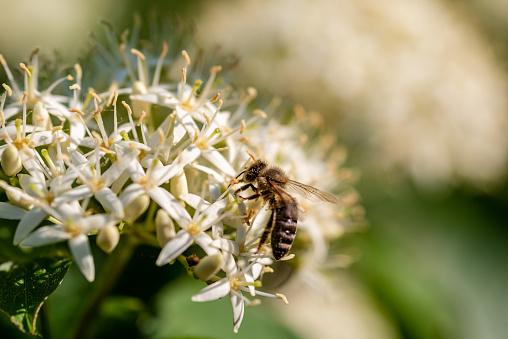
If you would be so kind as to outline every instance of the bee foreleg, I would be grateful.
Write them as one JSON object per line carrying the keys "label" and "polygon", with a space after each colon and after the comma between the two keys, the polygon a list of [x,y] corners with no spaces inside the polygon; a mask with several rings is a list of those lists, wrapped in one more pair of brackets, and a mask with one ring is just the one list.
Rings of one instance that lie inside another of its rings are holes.
{"label": "bee foreleg", "polygon": [[248,183],[250,184],[247,184],[235,190],[234,193],[236,196],[239,192],[249,189],[247,188],[251,188],[253,191],[257,191],[257,189],[252,183]]}

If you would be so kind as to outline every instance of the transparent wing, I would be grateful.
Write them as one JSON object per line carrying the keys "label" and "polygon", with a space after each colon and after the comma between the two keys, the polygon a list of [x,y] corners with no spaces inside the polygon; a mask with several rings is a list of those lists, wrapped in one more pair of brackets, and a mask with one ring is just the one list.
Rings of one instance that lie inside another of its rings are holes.
{"label": "transparent wing", "polygon": [[282,201],[286,207],[286,208],[290,208],[289,203],[290,202],[296,206],[298,210],[298,216],[297,220],[299,221],[303,221],[305,219],[306,215],[305,211],[298,203],[296,199],[292,196],[285,190],[278,186],[272,185],[275,194],[279,196],[280,201]]}
{"label": "transparent wing", "polygon": [[334,204],[339,204],[338,199],[333,196],[314,187],[307,185],[301,183],[293,180],[290,180],[286,185],[286,189],[299,195],[313,202],[326,202]]}

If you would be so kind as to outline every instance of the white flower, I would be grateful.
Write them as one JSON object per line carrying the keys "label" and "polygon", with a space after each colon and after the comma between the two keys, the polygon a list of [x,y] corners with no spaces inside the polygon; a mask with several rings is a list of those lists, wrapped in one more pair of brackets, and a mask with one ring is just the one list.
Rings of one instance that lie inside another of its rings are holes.
{"label": "white flower", "polygon": [[[174,238],[167,243],[163,248],[157,259],[156,264],[160,266],[167,264],[173,260],[187,249],[194,242],[200,246],[208,255],[214,255],[218,253],[218,250],[212,246],[212,238],[205,232],[213,225],[220,222],[224,217],[222,214],[229,200],[228,198],[219,200],[202,210],[201,207],[205,202],[201,197],[192,220],[189,214],[189,219],[178,222],[181,228],[176,234]],[[189,195],[181,197],[185,201]]]}
{"label": "white flower", "polygon": [[24,247],[33,247],[46,245],[63,241],[68,241],[69,248],[73,257],[79,268],[87,280],[91,282],[95,279],[95,272],[94,263],[87,235],[99,229],[109,221],[110,216],[106,214],[97,214],[83,218],[83,211],[78,207],[60,211],[51,215],[60,223],[54,226],[44,226],[38,229],[22,241],[20,245]]}

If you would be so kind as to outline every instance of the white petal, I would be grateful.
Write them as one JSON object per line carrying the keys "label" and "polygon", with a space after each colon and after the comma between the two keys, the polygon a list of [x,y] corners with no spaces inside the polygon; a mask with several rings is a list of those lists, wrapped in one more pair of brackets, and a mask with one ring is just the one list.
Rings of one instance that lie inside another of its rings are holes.
{"label": "white petal", "polygon": [[208,208],[211,204],[198,195],[190,193],[180,194],[179,198],[185,202],[190,206],[196,210],[197,210],[200,205],[201,205],[198,212],[201,212]]}
{"label": "white petal", "polygon": [[195,145],[190,145],[177,157],[171,165],[165,166],[153,171],[152,177],[158,186],[166,182],[181,171],[185,166],[198,158],[201,152]]}
{"label": "white petal", "polygon": [[222,172],[227,174],[232,177],[236,176],[236,172],[234,169],[221,153],[217,151],[213,151],[211,152],[204,152],[203,151],[202,156],[209,161],[218,168]]}
{"label": "white petal", "polygon": [[234,324],[234,332],[237,333],[243,319],[244,311],[244,300],[242,295],[241,292],[232,290],[230,296],[231,301],[233,310]]}
{"label": "white petal", "polygon": [[33,230],[46,218],[48,214],[44,210],[39,207],[34,207],[28,211],[21,220],[16,229],[13,244],[17,245]]}
{"label": "white petal", "polygon": [[104,208],[106,212],[111,213],[112,217],[120,220],[124,218],[124,212],[122,203],[116,194],[112,192],[111,188],[105,187],[95,193],[95,197],[98,201]]}
{"label": "white petal", "polygon": [[87,235],[81,234],[69,240],[68,244],[72,255],[78,267],[87,280],[90,282],[94,281],[95,275],[94,261],[92,256],[89,242]]}
{"label": "white petal", "polygon": [[226,239],[217,239],[212,242],[212,246],[228,252],[233,254],[236,256],[240,255],[239,254],[239,248],[237,243],[233,241]]}
{"label": "white petal", "polygon": [[81,143],[82,142],[86,132],[85,127],[83,123],[80,118],[74,115],[74,116],[70,117],[70,137],[71,141],[70,144],[71,148],[76,149]]}
{"label": "white petal", "polygon": [[191,300],[195,302],[205,302],[219,299],[224,297],[230,293],[231,291],[230,283],[228,279],[223,279],[210,285],[201,290],[198,294],[191,296]]}
{"label": "white petal", "polygon": [[211,256],[219,253],[218,249],[212,245],[213,240],[208,234],[204,233],[201,233],[194,236],[193,235],[194,240],[196,243],[198,245],[205,251],[207,255]]}
{"label": "white petal", "polygon": [[202,213],[206,215],[206,216],[204,220],[202,220],[201,224],[203,225],[201,230],[205,230],[209,228],[217,220],[224,210],[229,201],[228,197],[225,198],[219,201],[217,201],[210,206]]}
{"label": "white petal", "polygon": [[19,246],[26,247],[36,247],[59,242],[70,239],[72,235],[64,231],[62,226],[43,226],[35,231],[21,242]]}
{"label": "white petal", "polygon": [[72,189],[72,185],[76,179],[77,177],[77,171],[73,170],[74,169],[69,169],[64,175],[60,176],[57,177],[52,180],[50,184],[50,189],[55,196],[58,196],[71,189]]}
{"label": "white petal", "polygon": [[104,226],[110,221],[111,217],[110,215],[106,214],[95,214],[84,218],[82,218],[76,221],[76,224],[82,228],[82,233],[85,234],[89,234],[89,233],[97,230],[102,228]]}
{"label": "white petal", "polygon": [[184,110],[178,105],[177,107],[176,105],[176,114],[179,120],[183,123],[184,127],[188,134],[191,138],[194,136],[195,131],[198,127],[188,112]]}
{"label": "white petal", "polygon": [[210,180],[209,183],[209,189],[211,201],[217,200],[221,195],[220,185],[219,184],[215,182]]}
{"label": "white petal", "polygon": [[19,220],[23,218],[23,217],[27,212],[27,211],[21,208],[8,203],[0,202],[0,219],[17,220]]}
{"label": "white petal", "polygon": [[73,148],[72,147],[68,147],[67,150],[70,157],[72,163],[76,166],[77,166],[89,163],[88,162],[87,158]]}
{"label": "white petal", "polygon": [[[49,214],[63,222],[68,219],[77,219],[81,218],[84,213],[83,209],[77,200],[72,201],[60,204],[56,204],[55,199],[52,204],[53,207],[53,211],[49,210]],[[54,211],[59,215],[53,215]]]}
{"label": "white petal", "polygon": [[172,219],[178,222],[181,227],[188,224],[192,220],[189,214],[186,209],[182,206],[178,200],[166,190],[162,188],[158,187],[154,187],[147,192],[152,199],[162,208],[167,212]]}
{"label": "white petal", "polygon": [[125,188],[122,192],[120,196],[120,199],[124,207],[128,206],[130,202],[139,196],[145,193],[145,192],[144,188],[140,185],[136,183],[133,183]]}
{"label": "white petal", "polygon": [[184,230],[180,230],[173,239],[166,244],[161,251],[156,261],[156,265],[161,266],[167,264],[173,260],[179,255],[181,254],[194,242],[192,237]]}
{"label": "white petal", "polygon": [[145,176],[145,172],[143,168],[139,162],[137,161],[132,161],[126,169],[129,174],[130,177],[133,182],[137,183]]}
{"label": "white petal", "polygon": [[102,174],[101,178],[104,182],[104,186],[110,187],[115,180],[119,178],[122,173],[130,166],[134,159],[137,159],[139,152],[131,149],[127,151],[122,152],[123,148],[121,147],[116,147],[118,160],[114,163]]}
{"label": "white petal", "polygon": [[[42,132],[38,132],[34,133],[34,135],[32,139],[35,145],[37,146],[41,146],[50,144],[53,142],[53,138],[52,131],[40,131]],[[64,134],[63,132],[62,135]]]}
{"label": "white petal", "polygon": [[193,164],[192,167],[194,168],[210,175],[219,183],[224,186],[225,186],[225,181],[223,176],[216,171],[206,166],[201,165],[197,164]]}
{"label": "white petal", "polygon": [[62,194],[54,199],[52,203],[53,206],[57,206],[63,204],[73,201],[83,200],[83,199],[91,197],[93,194],[89,186],[83,185],[74,188]]}
{"label": "white petal", "polygon": [[223,252],[224,262],[224,270],[229,278],[233,277],[237,274],[238,270],[235,259],[231,253],[226,251],[227,252]]}
{"label": "white petal", "polygon": [[34,197],[39,198],[40,198],[39,193],[38,195],[39,192],[43,193],[43,194],[47,192],[46,184],[45,181],[39,181],[37,177],[34,177],[30,175],[23,174],[19,174],[18,176],[19,178],[19,182],[22,189],[27,193]]}
{"label": "white petal", "polygon": [[45,177],[41,167],[37,160],[37,158],[33,150],[28,148],[24,148],[19,152],[22,163],[24,167],[36,181],[41,182],[45,182]]}

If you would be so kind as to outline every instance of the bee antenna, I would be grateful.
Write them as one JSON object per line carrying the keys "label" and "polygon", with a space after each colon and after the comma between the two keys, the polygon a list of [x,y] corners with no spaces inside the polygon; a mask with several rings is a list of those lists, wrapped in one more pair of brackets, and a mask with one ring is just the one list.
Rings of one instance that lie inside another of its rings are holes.
{"label": "bee antenna", "polygon": [[252,161],[256,161],[256,159],[254,155],[254,154],[247,150],[248,151],[246,151],[249,156],[254,160]]}

